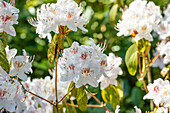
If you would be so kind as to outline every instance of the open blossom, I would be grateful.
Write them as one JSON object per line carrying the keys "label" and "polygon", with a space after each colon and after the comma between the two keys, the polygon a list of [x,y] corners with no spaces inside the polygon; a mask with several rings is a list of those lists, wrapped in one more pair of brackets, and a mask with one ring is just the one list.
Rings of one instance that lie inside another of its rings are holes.
{"label": "open blossom", "polygon": [[48,37],[49,43],[52,39],[50,33],[51,31],[55,33],[59,33],[59,26],[65,26],[69,28],[69,29],[73,31],[77,31],[77,27],[81,29],[82,30],[87,32],[88,30],[83,27],[87,22],[86,21],[84,16],[82,15],[81,17],[82,10],[74,0],[57,0],[57,3],[47,4],[43,4],[40,9],[37,10],[37,19],[32,19],[29,21],[31,25],[32,25],[37,28],[36,31],[39,35],[41,39],[42,38]]}
{"label": "open blossom", "polygon": [[80,47],[79,44],[77,42],[73,42],[72,46],[69,48],[63,50],[62,58],[61,56],[58,61],[59,61],[58,64],[60,67],[62,71],[61,72],[61,80],[64,81],[72,81],[75,83],[76,87],[80,87],[83,85],[89,84],[90,85],[94,87],[97,87],[99,78],[103,75],[107,75],[105,74],[105,70],[107,62],[107,57],[104,53],[103,55],[103,48],[99,47],[99,45],[95,45],[94,41],[91,38],[92,42],[91,46],[81,45]]}
{"label": "open blossom", "polygon": [[153,84],[149,84],[147,87],[149,91],[149,93],[144,96],[144,99],[153,99],[153,101],[157,106],[162,105],[167,105],[165,106],[170,107],[170,84],[168,80],[164,81],[160,78],[156,80],[155,79]]}
{"label": "open blossom", "polygon": [[24,107],[22,102],[23,102],[22,100],[25,96],[20,84],[15,80],[12,81],[14,82],[11,82],[10,77],[11,76],[0,67],[0,109],[6,109],[7,111],[14,112],[17,105],[17,107],[25,108]]}
{"label": "open blossom", "polygon": [[7,33],[8,34],[13,35],[11,36],[16,36],[16,34],[15,30],[13,26],[13,24],[18,24],[17,20],[18,18],[18,14],[16,13],[19,13],[19,9],[16,8],[10,4],[4,1],[0,1],[0,33],[4,32],[3,31]]}
{"label": "open blossom", "polygon": [[117,86],[117,82],[116,80],[117,76],[122,74],[122,69],[119,67],[121,63],[122,59],[119,57],[117,57],[112,53],[111,52],[107,58],[107,66],[105,72],[107,76],[108,77],[102,76],[99,81],[101,82],[100,88],[101,90],[104,89],[110,85],[108,84],[111,84]]}
{"label": "open blossom", "polygon": [[144,0],[136,0],[130,4],[128,8],[123,11],[122,20],[119,20],[119,23],[117,25],[118,31],[119,31],[117,35],[119,36],[123,35],[126,36],[130,36],[130,35],[134,37],[136,42],[139,40],[144,38],[145,39],[149,41],[153,41],[153,39],[151,35],[151,31],[156,29],[161,18],[162,18],[160,8],[157,6],[152,2],[148,2]]}
{"label": "open blossom", "polygon": [[13,48],[15,49],[9,49],[9,48],[8,44],[7,47],[5,49],[7,58],[9,63],[10,63],[12,57],[13,59],[17,53],[17,49]]}
{"label": "open blossom", "polygon": [[27,76],[26,74],[30,72],[32,73],[32,68],[31,70],[32,64],[33,61],[31,61],[29,55],[28,57],[25,51],[26,50],[23,50],[23,56],[17,56],[11,59],[11,63],[10,74],[12,76],[16,76],[20,78],[21,80],[25,81],[27,80]]}

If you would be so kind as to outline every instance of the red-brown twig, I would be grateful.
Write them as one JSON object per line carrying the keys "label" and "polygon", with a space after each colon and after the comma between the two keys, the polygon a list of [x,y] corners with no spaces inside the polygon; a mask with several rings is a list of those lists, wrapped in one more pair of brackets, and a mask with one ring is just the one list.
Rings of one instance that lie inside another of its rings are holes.
{"label": "red-brown twig", "polygon": [[150,64],[149,65],[150,68],[159,56],[160,54],[160,53],[158,53],[152,60]]}
{"label": "red-brown twig", "polygon": [[59,53],[59,47],[58,45],[57,52],[55,62],[55,95],[56,105],[57,113],[59,113],[58,105],[58,101],[57,90],[57,64]]}
{"label": "red-brown twig", "polygon": [[[59,103],[67,96],[67,92],[58,102]],[[70,90],[70,93],[75,87],[74,85]],[[69,93],[69,92],[68,91],[68,93]]]}
{"label": "red-brown twig", "polygon": [[54,106],[56,105],[52,102],[36,94],[31,92],[31,91],[24,89],[25,91],[41,99],[49,103]]}

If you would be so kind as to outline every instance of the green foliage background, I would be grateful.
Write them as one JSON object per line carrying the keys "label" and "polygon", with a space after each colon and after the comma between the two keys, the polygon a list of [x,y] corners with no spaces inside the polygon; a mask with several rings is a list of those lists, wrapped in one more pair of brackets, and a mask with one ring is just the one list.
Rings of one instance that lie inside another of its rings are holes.
{"label": "green foliage background", "polygon": [[[134,106],[138,106],[144,111],[149,110],[149,100],[143,101],[143,97],[145,94],[144,88],[142,87],[142,83],[137,80],[139,77],[139,73],[135,76],[130,76],[124,62],[126,52],[129,46],[133,44],[131,37],[117,37],[115,28],[114,28],[121,16],[121,8],[133,1],[134,0],[116,0],[118,1],[112,0],[76,0],[76,2],[82,6],[85,12],[86,10],[89,15],[90,20],[86,27],[90,31],[87,33],[85,33],[80,30],[76,32],[72,32],[67,36],[73,41],[77,41],[81,44],[90,44],[89,38],[93,38],[97,43],[103,43],[106,39],[107,45],[105,52],[107,54],[111,52],[123,59],[121,67],[123,71],[123,75],[118,76],[118,80],[123,88],[124,96],[120,103],[121,109],[121,113],[130,113],[134,112]],[[15,25],[17,36],[15,37],[8,36],[8,45],[12,48],[17,48],[18,54],[22,54],[22,49],[24,49],[31,55],[35,55],[35,59],[33,63],[33,74],[30,75],[31,78],[43,78],[49,74],[47,69],[52,68],[50,64],[47,59],[47,52],[49,44],[47,39],[40,39],[35,32],[35,28],[30,25],[27,20],[31,17],[36,16],[34,10],[39,7],[44,3],[52,3],[57,1],[55,0],[16,0],[16,7],[20,9],[19,20],[19,24]],[[83,113],[103,113],[105,112],[103,108],[88,108]],[[161,9],[164,9],[170,1],[170,0],[153,0],[156,4],[161,6]],[[155,79],[161,77],[159,68],[151,68],[152,78]],[[98,92],[97,97],[102,101],[100,92],[98,88],[89,87],[90,91],[94,92]],[[152,44],[152,49],[154,49],[158,40],[156,37]],[[88,104],[98,104],[94,99],[90,99]],[[118,3],[117,13],[114,8],[111,7]],[[69,47],[65,39],[64,47],[66,48]],[[112,109],[110,105],[108,103],[108,108]],[[115,20],[114,18],[109,15],[115,16]],[[82,111],[77,109],[79,113]]]}

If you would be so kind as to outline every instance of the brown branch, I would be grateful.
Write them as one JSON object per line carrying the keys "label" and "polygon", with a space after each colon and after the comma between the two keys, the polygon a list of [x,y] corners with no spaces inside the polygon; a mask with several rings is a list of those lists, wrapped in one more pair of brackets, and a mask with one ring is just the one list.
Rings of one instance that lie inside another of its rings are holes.
{"label": "brown branch", "polygon": [[112,113],[106,106],[106,104],[104,104],[101,102],[100,101],[100,100],[95,97],[84,85],[85,90],[97,101],[100,105],[101,106],[107,111],[110,113]]}
{"label": "brown branch", "polygon": [[[65,94],[58,102],[59,103],[66,97],[69,92]],[[75,87],[74,85],[70,90],[70,93]]]}
{"label": "brown branch", "polygon": [[57,113],[59,113],[58,105],[58,101],[57,90],[57,64],[59,53],[59,47],[58,45],[57,52],[55,62],[55,93],[56,105]]}
{"label": "brown branch", "polygon": [[160,53],[158,53],[152,60],[150,64],[149,65],[150,68],[159,56],[160,54]]}
{"label": "brown branch", "polygon": [[24,89],[25,91],[41,99],[49,103],[54,106],[56,105],[52,102],[36,94],[31,92],[31,91]]}
{"label": "brown branch", "polygon": [[[151,73],[150,70],[149,61],[149,57],[146,58],[147,71],[148,79],[148,83],[151,83],[152,81]],[[150,100],[150,108],[152,112],[154,109],[154,105],[153,100]]]}
{"label": "brown branch", "polygon": [[25,91],[43,100],[49,103],[54,106],[56,105],[52,102],[34,93],[26,89],[25,88],[23,84],[22,85],[21,80],[20,82],[18,78],[14,78],[17,80],[18,80],[18,81],[22,87],[24,91]]}

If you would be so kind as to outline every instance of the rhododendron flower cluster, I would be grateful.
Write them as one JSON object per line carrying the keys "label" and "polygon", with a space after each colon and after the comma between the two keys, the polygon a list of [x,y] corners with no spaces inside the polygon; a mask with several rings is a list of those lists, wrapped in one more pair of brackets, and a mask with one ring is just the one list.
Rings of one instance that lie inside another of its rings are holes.
{"label": "rhododendron flower cluster", "polygon": [[128,8],[123,11],[122,20],[119,20],[119,23],[117,25],[118,31],[119,31],[117,35],[120,36],[122,35],[127,36],[131,35],[131,36],[135,37],[135,41],[137,42],[139,40],[144,38],[145,39],[149,41],[153,41],[153,36],[152,38],[151,32],[152,30],[156,30],[157,26],[158,28],[158,24],[162,18],[160,8],[157,6],[152,2],[148,2],[148,4],[146,0],[134,0],[129,6],[129,8]]}
{"label": "rhododendron flower cluster", "polygon": [[11,36],[16,36],[16,34],[15,30],[13,26],[13,24],[18,24],[17,20],[18,18],[18,14],[16,13],[19,13],[19,9],[16,8],[10,4],[4,1],[0,1],[0,33],[5,32],[8,34],[13,35]]}
{"label": "rhododendron flower cluster", "polygon": [[9,47],[8,45],[5,49],[6,51],[6,55],[8,60],[11,65],[9,74],[0,67],[0,109],[2,108],[8,110],[6,111],[14,112],[16,108],[19,109],[24,109],[25,107],[23,103],[25,96],[24,92],[20,83],[15,78],[17,77],[21,79],[22,80],[27,80],[27,76],[28,75],[24,74],[30,72],[32,66],[31,62],[28,61],[29,56],[27,56],[25,50],[23,50],[24,54],[24,56],[14,56],[17,54],[17,50],[15,49],[9,49]]}
{"label": "rhododendron flower cluster", "polygon": [[160,78],[156,80],[155,79],[153,85],[151,82],[147,87],[149,91],[148,94],[145,95],[143,99],[153,99],[153,101],[155,104],[155,105],[159,106],[170,107],[170,82],[167,80],[165,81]]}
{"label": "rhododendron flower cluster", "polygon": [[5,72],[0,66],[0,109],[6,109],[7,111],[14,112],[15,110],[16,105],[18,108],[22,108],[23,109],[24,107],[22,102],[23,102],[22,100],[25,96],[21,86],[16,80],[10,78],[10,75]]}
{"label": "rhododendron flower cluster", "polygon": [[[52,102],[55,102],[55,71],[53,70],[49,72],[52,76],[52,78],[51,80],[50,76],[46,76],[43,80],[42,78],[38,79],[38,78],[34,79],[31,81],[29,77],[28,80],[24,82],[23,83],[24,87],[28,90],[29,90],[38,95]],[[45,101],[29,93],[26,93],[26,98],[24,99],[24,103],[26,107],[26,109],[17,109],[18,112],[23,112],[25,113],[30,112],[34,112],[51,113],[53,110],[53,106]],[[64,82],[60,81],[60,69],[58,69],[58,78],[57,83],[58,87],[57,92],[58,100],[60,100],[67,92],[68,88],[70,84],[70,82]],[[61,104],[60,102],[59,104]]]}
{"label": "rhododendron flower cluster", "polygon": [[75,1],[71,0],[57,0],[57,3],[47,4],[43,4],[40,9],[37,10],[37,19],[33,19],[29,20],[30,24],[36,27],[36,32],[39,34],[40,38],[44,38],[47,36],[50,42],[52,38],[50,34],[51,30],[52,31],[55,33],[59,33],[59,27],[62,26],[67,26],[70,30],[75,31],[77,31],[77,27],[87,32],[88,30],[83,27],[87,22],[86,23],[85,17],[81,16],[82,11],[81,7],[78,7],[78,5]]}
{"label": "rhododendron flower cluster", "polygon": [[[120,68],[119,67],[120,63],[121,65],[121,59],[119,58],[116,59],[114,55],[112,53],[107,59],[107,55],[103,53],[105,45],[105,43],[103,48],[102,48],[98,45],[95,44],[94,40],[91,39],[92,43],[91,42],[91,46],[87,46],[83,45],[79,46],[80,45],[76,42],[73,42],[72,46],[69,48],[63,50],[62,58],[61,56],[59,59],[58,65],[59,65],[62,71],[61,72],[61,80],[64,81],[72,81],[75,83],[76,87],[80,87],[83,85],[89,84],[90,85],[94,87],[97,87],[98,85],[98,81],[102,75],[108,79],[109,83],[114,84],[116,85],[116,81],[117,75],[122,73]],[[100,87],[105,87],[109,84],[107,82],[107,85]],[[108,62],[107,64],[107,60],[108,58]]]}

